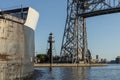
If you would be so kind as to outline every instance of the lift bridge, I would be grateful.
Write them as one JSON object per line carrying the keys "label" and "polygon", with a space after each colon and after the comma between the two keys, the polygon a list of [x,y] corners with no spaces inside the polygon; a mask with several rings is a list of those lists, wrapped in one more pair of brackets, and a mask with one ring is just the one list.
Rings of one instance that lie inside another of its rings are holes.
{"label": "lift bridge", "polygon": [[90,63],[90,60],[91,56],[90,52],[88,48],[87,42],[87,38],[86,23],[86,18],[91,17],[102,15],[114,13],[120,12],[120,0],[67,0],[67,17],[64,31],[62,43],[60,55],[61,55],[61,61],[76,63],[75,62],[77,63],[81,61],[85,63],[86,62]]}

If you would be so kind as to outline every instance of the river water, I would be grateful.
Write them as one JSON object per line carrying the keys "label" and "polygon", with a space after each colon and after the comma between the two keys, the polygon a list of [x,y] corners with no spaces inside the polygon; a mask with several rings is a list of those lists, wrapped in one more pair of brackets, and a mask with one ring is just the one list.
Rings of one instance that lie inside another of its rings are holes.
{"label": "river water", "polygon": [[51,71],[50,68],[47,67],[35,68],[35,71],[34,80],[120,80],[120,64],[110,64],[110,65],[102,67],[53,67]]}

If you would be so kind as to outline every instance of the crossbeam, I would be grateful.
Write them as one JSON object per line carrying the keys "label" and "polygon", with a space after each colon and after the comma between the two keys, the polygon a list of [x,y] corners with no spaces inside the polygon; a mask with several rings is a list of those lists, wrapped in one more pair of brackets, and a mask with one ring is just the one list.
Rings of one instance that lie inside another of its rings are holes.
{"label": "crossbeam", "polygon": [[84,17],[84,18],[97,16],[102,15],[114,13],[116,13],[120,12],[120,0],[85,0],[87,1],[77,3],[79,8],[78,12],[78,16],[80,16]]}
{"label": "crossbeam", "polygon": [[77,16],[81,16],[85,18],[97,16],[103,15],[107,14],[118,13],[120,12],[120,8],[114,8],[110,9],[100,10],[92,12],[91,12],[80,14]]}

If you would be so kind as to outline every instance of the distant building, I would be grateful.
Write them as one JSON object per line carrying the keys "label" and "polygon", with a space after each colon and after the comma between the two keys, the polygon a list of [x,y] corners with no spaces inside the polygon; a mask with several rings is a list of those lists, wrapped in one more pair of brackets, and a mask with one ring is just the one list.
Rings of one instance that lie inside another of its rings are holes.
{"label": "distant building", "polygon": [[120,56],[117,56],[115,61],[116,63],[120,63]]}

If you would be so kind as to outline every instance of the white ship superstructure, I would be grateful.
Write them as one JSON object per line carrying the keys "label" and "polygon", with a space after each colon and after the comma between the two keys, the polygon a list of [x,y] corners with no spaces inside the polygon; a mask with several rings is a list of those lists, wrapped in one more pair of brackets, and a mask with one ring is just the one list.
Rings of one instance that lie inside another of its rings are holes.
{"label": "white ship superstructure", "polygon": [[14,9],[10,10],[0,11],[0,80],[16,80],[20,78],[22,79],[23,78],[28,76],[32,74],[34,70],[33,64],[34,62],[33,57],[34,59],[34,31],[36,27],[37,22],[39,17],[39,13],[35,10],[30,7],[25,7],[27,8],[22,8]]}

